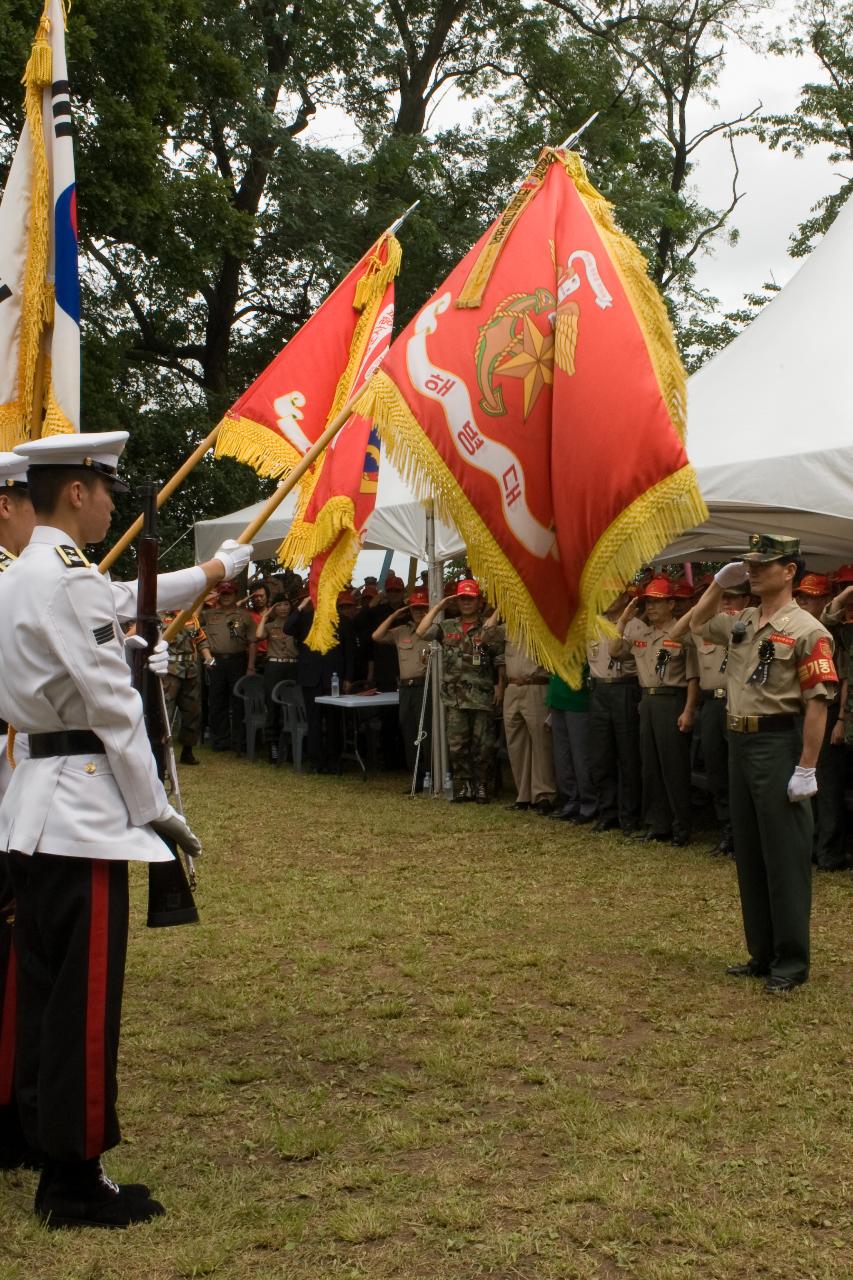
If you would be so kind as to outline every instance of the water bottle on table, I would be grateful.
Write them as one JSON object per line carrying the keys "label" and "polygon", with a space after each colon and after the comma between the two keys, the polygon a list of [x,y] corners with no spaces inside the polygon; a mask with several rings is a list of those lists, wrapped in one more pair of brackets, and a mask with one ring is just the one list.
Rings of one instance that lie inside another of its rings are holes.
{"label": "water bottle on table", "polygon": [[336,672],[332,674],[331,681],[331,696],[335,698],[340,697],[340,681],[338,673]]}

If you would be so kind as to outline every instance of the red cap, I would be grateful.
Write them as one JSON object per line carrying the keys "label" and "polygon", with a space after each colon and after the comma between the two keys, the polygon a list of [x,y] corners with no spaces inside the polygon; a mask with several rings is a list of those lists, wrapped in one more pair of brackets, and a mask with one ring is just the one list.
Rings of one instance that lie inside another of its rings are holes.
{"label": "red cap", "polygon": [[674,598],[681,599],[692,599],[695,592],[694,587],[689,584],[683,577],[671,583],[672,594]]}
{"label": "red cap", "polygon": [[429,608],[429,596],[427,591],[422,589],[414,589],[410,595],[408,603],[410,607],[418,607]]}
{"label": "red cap", "polygon": [[641,590],[640,594],[643,598],[656,599],[671,599],[675,597],[675,593],[671,580],[665,576],[661,575],[652,578]]}
{"label": "red cap", "polygon": [[806,573],[795,589],[795,594],[801,594],[816,597],[832,595],[832,584],[829,576],[824,574]]}
{"label": "red cap", "polygon": [[386,578],[384,588],[386,591],[393,590],[401,591],[405,589],[405,584],[402,579],[390,573]]}
{"label": "red cap", "polygon": [[236,594],[238,589],[236,583],[232,581],[221,581],[216,588],[219,594],[231,593]]}
{"label": "red cap", "polygon": [[358,599],[353,592],[348,590],[346,591],[342,591],[338,594],[336,603],[338,607],[345,606],[353,606],[358,604]]}
{"label": "red cap", "polygon": [[833,573],[832,578],[834,582],[838,584],[853,583],[853,564],[846,564],[841,566]]}
{"label": "red cap", "polygon": [[481,593],[479,585],[474,579],[462,579],[457,583],[456,590],[456,596],[479,597]]}

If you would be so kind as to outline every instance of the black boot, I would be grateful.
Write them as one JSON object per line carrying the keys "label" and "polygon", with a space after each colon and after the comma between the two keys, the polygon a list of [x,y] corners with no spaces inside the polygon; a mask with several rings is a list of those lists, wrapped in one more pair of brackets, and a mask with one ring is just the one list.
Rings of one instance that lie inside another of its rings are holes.
{"label": "black boot", "polygon": [[459,784],[454,784],[454,792],[451,803],[467,803],[474,799],[470,782],[466,781]]}
{"label": "black boot", "polygon": [[36,1193],[34,1206],[37,1216],[51,1229],[89,1227],[119,1229],[163,1215],[166,1211],[159,1202],[151,1198],[148,1188],[143,1184],[119,1186],[111,1181],[104,1172],[100,1158],[84,1161],[46,1161]]}
{"label": "black boot", "polygon": [[489,803],[489,798],[487,788],[485,784],[481,782],[476,784],[474,797],[477,804],[484,805]]}
{"label": "black boot", "polygon": [[200,762],[194,755],[191,745],[183,745],[179,759],[179,763],[186,765],[198,765]]}

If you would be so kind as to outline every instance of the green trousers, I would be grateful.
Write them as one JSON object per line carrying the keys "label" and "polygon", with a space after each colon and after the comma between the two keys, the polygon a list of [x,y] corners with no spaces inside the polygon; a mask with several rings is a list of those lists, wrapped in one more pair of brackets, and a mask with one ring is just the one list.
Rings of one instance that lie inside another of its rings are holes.
{"label": "green trousers", "polygon": [[815,815],[814,860],[818,866],[827,869],[835,869],[846,864],[846,838],[847,818],[845,804],[846,772],[846,749],[844,745],[832,746],[830,739],[839,715],[837,704],[829,704],[824,740],[817,764],[818,793],[814,801]]}
{"label": "green trousers", "polygon": [[617,820],[624,831],[633,830],[640,822],[642,789],[639,736],[640,732],[639,715],[640,689],[638,683],[596,681],[590,694],[588,743],[590,780],[598,798],[598,818],[606,822]]}
{"label": "green trousers", "polygon": [[643,795],[643,821],[655,835],[689,836],[691,825],[691,767],[690,760],[691,734],[680,732],[677,721],[686,703],[686,689],[676,689],[673,694],[642,696],[640,706],[640,741]]}
{"label": "green trousers", "polygon": [[806,979],[809,968],[809,930],[811,903],[811,863],[813,828],[811,801],[790,802],[786,788],[801,755],[801,732],[796,729],[777,733],[729,735],[730,809],[746,944],[751,960],[775,976]]}
{"label": "green trousers", "polygon": [[726,700],[711,698],[702,700],[699,712],[699,731],[708,787],[713,799],[715,812],[723,836],[730,835],[731,826],[729,813],[728,754],[728,735],[726,725]]}
{"label": "green trousers", "polygon": [[[417,740],[420,727],[424,690],[424,684],[412,686],[401,684],[399,691],[399,721],[405,752],[406,768],[410,775],[413,773],[417,751]],[[432,703],[431,690],[427,690],[427,704],[423,709],[423,731],[425,736],[422,742],[418,763],[417,789],[420,789],[425,772],[431,771],[431,741]]]}
{"label": "green trousers", "polygon": [[489,786],[492,780],[497,744],[497,728],[493,710],[471,710],[448,706],[446,710],[446,722],[449,759],[455,788],[466,782]]}

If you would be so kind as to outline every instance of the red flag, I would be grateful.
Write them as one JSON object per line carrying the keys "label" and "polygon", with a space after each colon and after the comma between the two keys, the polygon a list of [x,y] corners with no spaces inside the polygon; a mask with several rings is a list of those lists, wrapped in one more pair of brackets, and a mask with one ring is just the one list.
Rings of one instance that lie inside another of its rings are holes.
{"label": "red flag", "polygon": [[[364,377],[368,351],[378,325],[388,288],[398,272],[401,258],[400,244],[392,234],[385,233],[329,296],[231,408],[221,422],[216,445],[216,456],[231,456],[252,466],[262,476],[281,477],[291,470],[320,436],[330,420],[342,409]],[[303,508],[316,478],[316,468],[302,484]]]}
{"label": "red flag", "polygon": [[421,494],[434,496],[443,517],[456,524],[466,542],[471,566],[506,619],[510,632],[540,661],[571,680],[579,678],[587,633],[627,579],[685,529],[702,522],[707,513],[684,448],[685,378],[666,311],[635,245],[616,229],[609,206],[589,182],[577,155],[547,149],[508,207],[398,338],[359,402],[358,411],[374,418],[393,461]]}

